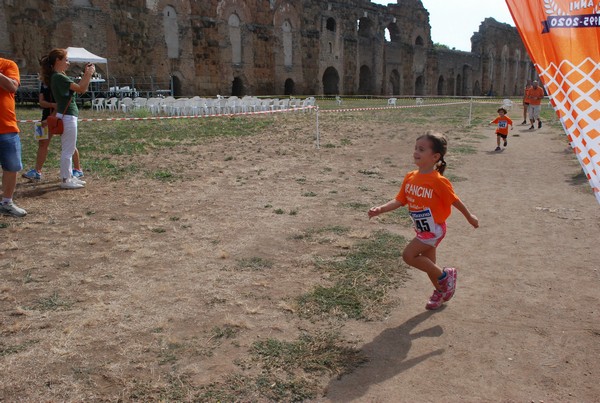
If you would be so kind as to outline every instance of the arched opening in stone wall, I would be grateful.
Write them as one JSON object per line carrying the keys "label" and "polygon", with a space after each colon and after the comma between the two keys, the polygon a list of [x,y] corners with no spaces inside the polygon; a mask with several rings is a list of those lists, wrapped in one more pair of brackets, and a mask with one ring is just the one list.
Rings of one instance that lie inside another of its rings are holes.
{"label": "arched opening in stone wall", "polygon": [[322,78],[323,88],[324,95],[335,95],[339,94],[339,75],[337,71],[334,67],[328,67],[325,71]]}
{"label": "arched opening in stone wall", "polygon": [[464,64],[462,70],[463,75],[462,82],[462,86],[461,95],[463,96],[468,95],[472,95],[472,89],[470,85],[472,78],[472,69],[470,65]]}
{"label": "arched opening in stone wall", "polygon": [[424,41],[422,37],[421,36],[417,36],[415,40],[415,45],[420,46],[424,46]]}
{"label": "arched opening in stone wall", "polygon": [[372,24],[369,18],[363,17],[364,18],[360,18],[357,22],[357,32],[359,37],[361,37],[368,38],[372,36]]}
{"label": "arched opening in stone wall", "polygon": [[478,96],[482,95],[482,94],[479,81],[477,80],[476,80],[473,87],[473,95]]}
{"label": "arched opening in stone wall", "polygon": [[245,95],[244,87],[242,79],[239,77],[235,77],[232,82],[231,96],[235,96],[239,97]]}
{"label": "arched opening in stone wall", "polygon": [[415,81],[415,95],[419,96],[424,95],[425,95],[424,89],[425,89],[424,77],[421,75],[417,77]]}
{"label": "arched opening in stone wall", "polygon": [[331,17],[327,19],[326,24],[326,28],[328,31],[335,32],[336,30],[336,22],[334,18]]}
{"label": "arched opening in stone wall", "polygon": [[501,95],[505,96],[508,95],[506,91],[508,79],[509,69],[509,50],[507,45],[504,45],[501,55],[501,81],[503,90]]}
{"label": "arched opening in stone wall", "polygon": [[438,79],[437,88],[437,95],[445,95],[444,90],[444,79],[443,75],[440,75]]}
{"label": "arched opening in stone wall", "polygon": [[294,95],[295,91],[295,85],[294,81],[290,78],[287,78],[284,84],[284,95]]}
{"label": "arched opening in stone wall", "polygon": [[359,79],[359,83],[358,94],[369,95],[373,95],[373,84],[372,86],[373,79],[372,75],[371,70],[368,66],[364,65],[360,67]]}
{"label": "arched opening in stone wall", "polygon": [[390,38],[386,37],[386,40],[393,43],[400,42],[400,31],[396,23],[391,23],[386,27],[386,31]]}
{"label": "arched opening in stone wall", "polygon": [[512,75],[514,79],[514,88],[512,96],[513,95],[519,95],[520,75],[520,69],[519,69],[521,58],[521,54],[519,49],[515,50],[514,59],[514,71]]}
{"label": "arched opening in stone wall", "polygon": [[172,87],[173,97],[177,97],[182,95],[182,86],[180,78],[176,75],[172,75],[171,79],[172,83]]}
{"label": "arched opening in stone wall", "polygon": [[456,90],[455,95],[460,96],[464,95],[463,94],[463,82],[462,77],[459,73],[456,78]]}
{"label": "arched opening in stone wall", "polygon": [[[486,91],[486,94],[491,95],[493,90],[493,85],[495,77],[494,78],[495,72],[495,63],[494,59],[495,55],[491,49],[488,53],[487,62],[487,77],[484,76],[484,78],[482,82],[484,87],[482,91]],[[487,83],[487,89],[485,87]]]}
{"label": "arched opening in stone wall", "polygon": [[175,59],[179,58],[179,34],[176,10],[171,6],[166,6],[163,10],[163,19],[164,37],[167,48],[167,57],[171,59]]}
{"label": "arched opening in stone wall", "polygon": [[293,61],[292,33],[292,28],[291,24],[289,20],[285,20],[282,25],[283,36],[282,40],[283,44],[284,66],[288,67],[292,67]]}
{"label": "arched opening in stone wall", "polygon": [[450,76],[447,81],[447,85],[446,94],[444,95],[448,95],[452,96],[455,95],[455,80],[453,76]]}
{"label": "arched opening in stone wall", "polygon": [[399,72],[395,69],[390,73],[390,80],[389,78],[390,88],[390,95],[398,95],[401,93],[400,86],[400,76]]}
{"label": "arched opening in stone wall", "polygon": [[229,37],[231,45],[232,57],[232,64],[242,64],[242,43],[241,36],[240,21],[239,17],[235,14],[231,14],[228,20],[229,30]]}

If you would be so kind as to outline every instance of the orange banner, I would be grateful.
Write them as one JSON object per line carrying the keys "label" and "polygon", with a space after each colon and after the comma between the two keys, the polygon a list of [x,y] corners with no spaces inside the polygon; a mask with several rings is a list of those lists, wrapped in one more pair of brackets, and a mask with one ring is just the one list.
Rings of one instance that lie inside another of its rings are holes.
{"label": "orange banner", "polygon": [[575,153],[592,187],[597,200],[600,204],[600,0],[506,0],[507,4],[527,50],[550,97],[553,106],[568,136]]}

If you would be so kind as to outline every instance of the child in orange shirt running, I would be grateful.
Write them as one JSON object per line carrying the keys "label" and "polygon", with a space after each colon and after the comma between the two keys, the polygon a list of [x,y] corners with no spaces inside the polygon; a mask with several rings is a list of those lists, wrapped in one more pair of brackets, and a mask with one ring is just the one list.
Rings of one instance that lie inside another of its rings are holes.
{"label": "child in orange shirt running", "polygon": [[497,136],[497,146],[495,151],[501,151],[500,145],[501,137],[503,140],[503,146],[505,147],[507,146],[508,128],[509,124],[512,131],[513,127],[513,123],[511,119],[507,115],[507,110],[501,107],[497,111],[499,115],[496,119],[490,122],[490,124],[497,124],[496,134]]}
{"label": "child in orange shirt running", "polygon": [[472,214],[455,193],[449,180],[442,175],[447,165],[443,158],[447,151],[447,140],[443,135],[429,131],[425,134],[417,138],[413,156],[415,164],[419,169],[410,172],[405,176],[400,190],[394,199],[381,206],[371,208],[368,212],[369,218],[394,210],[406,204],[413,220],[416,236],[405,248],[403,252],[403,259],[407,264],[420,270],[427,274],[434,287],[434,291],[426,305],[426,309],[433,310],[438,308],[445,302],[451,299],[455,292],[457,273],[455,268],[442,268],[436,264],[436,248],[445,236],[446,232],[446,219],[450,216],[452,206],[458,209],[475,229],[479,226],[477,217]]}

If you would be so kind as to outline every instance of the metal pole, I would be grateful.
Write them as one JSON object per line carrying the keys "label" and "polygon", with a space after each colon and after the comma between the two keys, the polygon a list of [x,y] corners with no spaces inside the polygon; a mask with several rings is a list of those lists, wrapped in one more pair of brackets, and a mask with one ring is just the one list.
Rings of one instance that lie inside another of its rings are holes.
{"label": "metal pole", "polygon": [[320,142],[319,123],[319,108],[317,105],[316,110],[316,146],[318,150],[320,147]]}
{"label": "metal pole", "polygon": [[473,99],[471,96],[470,100],[469,117],[468,121],[468,125],[471,125],[472,113]]}

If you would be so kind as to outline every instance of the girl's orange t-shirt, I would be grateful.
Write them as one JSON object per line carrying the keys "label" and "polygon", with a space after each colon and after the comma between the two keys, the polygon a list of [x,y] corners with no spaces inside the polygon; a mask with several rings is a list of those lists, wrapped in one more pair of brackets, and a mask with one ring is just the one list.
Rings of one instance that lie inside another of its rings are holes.
{"label": "girl's orange t-shirt", "polygon": [[437,171],[426,174],[421,174],[416,170],[408,173],[405,177],[401,187],[395,199],[403,205],[407,205],[411,215],[429,210],[433,219],[436,224],[443,224],[451,214],[451,208],[453,203],[460,199],[454,192],[451,182]]}

